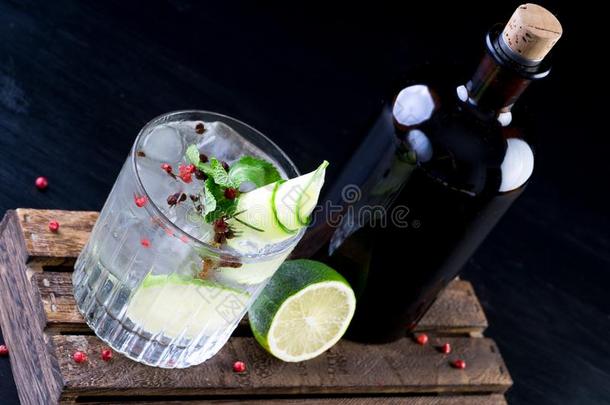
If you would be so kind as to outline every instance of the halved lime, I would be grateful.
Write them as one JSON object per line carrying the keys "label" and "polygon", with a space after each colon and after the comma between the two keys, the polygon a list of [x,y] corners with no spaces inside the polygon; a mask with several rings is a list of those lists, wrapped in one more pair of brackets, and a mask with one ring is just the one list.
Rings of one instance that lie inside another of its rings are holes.
{"label": "halved lime", "polygon": [[126,316],[143,330],[152,334],[162,333],[167,336],[173,338],[182,335],[188,338],[193,338],[200,334],[210,335],[227,327],[234,322],[243,312],[248,302],[249,294],[243,291],[234,289],[209,281],[175,275],[156,275],[148,274],[129,301]]}
{"label": "halved lime", "polygon": [[345,332],[354,314],[356,302],[354,293],[347,281],[333,269],[322,263],[310,260],[296,260],[283,263],[250,309],[249,314],[250,326],[257,341],[275,357],[288,362],[298,362],[316,357],[334,345]]}

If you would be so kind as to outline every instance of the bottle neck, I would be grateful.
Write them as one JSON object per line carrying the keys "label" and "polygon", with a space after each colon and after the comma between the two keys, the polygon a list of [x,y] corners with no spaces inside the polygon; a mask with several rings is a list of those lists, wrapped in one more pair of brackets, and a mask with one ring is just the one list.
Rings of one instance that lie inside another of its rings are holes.
{"label": "bottle neck", "polygon": [[501,34],[500,27],[494,27],[488,34],[486,38],[486,52],[472,78],[465,86],[467,93],[463,100],[483,115],[498,118],[503,115],[509,114],[512,107],[532,81],[545,77],[550,71],[549,65],[543,61],[534,61],[528,60],[516,54],[505,44]]}

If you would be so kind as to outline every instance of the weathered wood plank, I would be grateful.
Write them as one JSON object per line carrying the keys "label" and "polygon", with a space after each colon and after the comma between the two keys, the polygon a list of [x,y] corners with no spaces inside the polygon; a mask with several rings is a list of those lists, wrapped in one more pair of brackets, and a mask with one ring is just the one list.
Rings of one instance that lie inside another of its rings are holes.
{"label": "weathered wood plank", "polygon": [[36,285],[40,295],[46,317],[46,330],[52,333],[67,332],[85,332],[89,330],[81,314],[77,308],[73,295],[72,272],[59,272],[45,271],[32,274],[32,283]]}
{"label": "weathered wood plank", "polygon": [[[373,397],[329,398],[262,399],[243,399],[238,402],[244,405],[303,405],[310,404],[317,405],[321,404],[338,405],[368,405],[373,403],[381,405],[399,404],[408,405],[506,405],[506,401],[502,395],[498,394],[492,394],[490,395],[454,396],[436,396],[414,397],[405,396]],[[236,400],[195,400],[173,401],[155,401],[142,399],[142,401],[130,401],[129,404],[136,405],[157,405],[161,403],[169,405],[219,405],[234,404]],[[79,400],[78,404],[86,404],[90,405],[99,404],[99,402],[91,402],[87,401],[83,402]],[[122,402],[109,402],[104,401],[104,405],[118,405]],[[65,402],[68,404],[73,402]]]}
{"label": "weathered wood plank", "polygon": [[[97,212],[81,211],[47,210],[27,209],[20,208],[16,210],[28,255],[27,262],[31,265],[58,265],[72,263],[84,246],[99,214]],[[50,232],[48,228],[48,222],[53,219],[59,221],[61,227],[57,233]]]}
{"label": "weathered wood plank", "polygon": [[[30,266],[57,265],[71,262],[80,253],[98,216],[97,212],[50,210],[17,209],[17,212],[26,243]],[[449,334],[466,334],[479,335],[487,328],[488,324],[481,306],[470,284],[464,281],[454,281],[439,297],[417,327],[417,331],[438,331]],[[84,328],[80,315],[74,306],[74,302],[71,296],[71,285],[66,286],[66,275],[46,277],[47,282],[51,283],[52,289],[39,284],[50,327],[65,331],[76,331]],[[52,219],[57,219],[61,224],[60,232],[56,234],[48,232],[48,222]],[[53,288],[59,288],[59,295],[51,296],[56,293]],[[37,278],[42,284],[46,278]],[[55,311],[48,311],[53,307]]]}
{"label": "weathered wood plank", "polygon": [[38,295],[33,292],[25,263],[27,256],[26,249],[16,211],[8,211],[0,225],[0,320],[4,338],[11,350],[10,358],[14,379],[18,389],[18,394],[22,404],[55,403],[59,397],[63,383],[59,367],[52,348],[43,331],[45,322],[43,309]]}
{"label": "weathered wood plank", "polygon": [[454,334],[466,333],[480,336],[488,326],[487,318],[470,282],[462,280],[454,280],[440,295],[417,325],[416,331],[433,331]]}
{"label": "weathered wood plank", "polygon": [[[68,396],[157,395],[226,395],[233,396],[256,395],[333,394],[340,395],[357,394],[438,393],[501,393],[510,387],[512,382],[494,342],[485,338],[432,338],[430,344],[423,347],[406,338],[387,345],[368,346],[348,341],[342,341],[319,357],[303,363],[285,363],[265,353],[251,337],[233,337],[219,353],[201,365],[193,367],[187,371],[153,368],[137,363],[118,355],[110,362],[102,362],[99,355],[105,344],[95,336],[57,335],[52,337],[65,384],[64,394]],[[469,364],[465,370],[456,370],[448,364],[456,355],[445,356],[439,353],[435,346],[449,342],[457,353]],[[77,365],[70,357],[77,350],[88,352],[90,361]],[[247,372],[238,375],[232,371],[232,363],[238,359],[246,362],[249,367]]]}
{"label": "weathered wood plank", "polygon": [[[470,283],[462,280],[455,280],[445,290],[422,319],[416,330],[448,335],[481,332],[487,327],[487,320]],[[54,332],[70,332],[87,331],[88,328],[76,306],[73,295],[71,279],[71,273],[61,272],[42,272],[33,275],[33,281],[39,290],[47,319],[47,328]],[[248,330],[247,321],[241,326],[241,330]]]}
{"label": "weathered wood plank", "polygon": [[[104,343],[94,336],[81,334],[90,332],[76,307],[72,296],[71,271],[55,271],[41,266],[71,264],[81,250],[97,217],[97,213],[20,209],[8,214],[0,226],[0,243],[7,246],[0,253],[0,297],[2,320],[7,340],[11,347],[15,376],[23,403],[54,402],[57,397],[67,404],[72,401],[96,403],[98,399],[107,403],[123,398],[135,403],[182,403],[177,398],[188,398],[186,404],[198,403],[207,398],[214,398],[215,403],[227,403],[217,397],[248,398],[252,404],[272,403],[287,404],[310,403],[363,404],[371,401],[420,405],[485,404],[504,404],[503,396],[486,394],[503,392],[513,384],[493,340],[446,336],[453,335],[481,336],[488,323],[470,283],[459,280],[452,282],[421,321],[418,330],[431,332],[431,344],[421,347],[408,338],[386,345],[367,346],[344,340],[318,358],[304,363],[284,363],[266,354],[247,333],[247,324],[242,325],[242,333],[234,336],[218,355],[199,366],[186,370],[167,370],[149,367],[133,362],[117,354],[109,364],[98,359]],[[467,370],[455,370],[448,365],[453,355],[445,356],[436,351],[435,345],[450,342],[457,353],[468,362]],[[90,361],[84,364],[75,364],[70,357],[76,349],[88,351]],[[245,360],[250,369],[244,374],[233,374],[231,366],[236,359]],[[55,218],[63,224],[58,234],[48,232],[48,222]],[[441,395],[419,397],[420,393]],[[305,394],[317,397],[304,399]],[[459,393],[469,394],[458,398]]]}
{"label": "weathered wood plank", "polygon": [[[17,211],[26,244],[30,265],[46,265],[68,263],[80,253],[98,216],[95,212],[19,209]],[[450,334],[468,333],[475,334],[483,332],[487,326],[487,320],[470,283],[463,281],[454,281],[441,295],[418,325],[417,331],[439,331]],[[61,275],[38,279],[41,283],[50,282],[51,289],[39,284],[48,319],[52,328],[71,331],[83,329],[82,319],[74,306],[74,302],[71,296],[71,284],[66,286],[66,280],[69,276]],[[62,224],[58,234],[49,233],[48,222],[52,219],[57,219]],[[57,292],[52,289],[59,288]]]}

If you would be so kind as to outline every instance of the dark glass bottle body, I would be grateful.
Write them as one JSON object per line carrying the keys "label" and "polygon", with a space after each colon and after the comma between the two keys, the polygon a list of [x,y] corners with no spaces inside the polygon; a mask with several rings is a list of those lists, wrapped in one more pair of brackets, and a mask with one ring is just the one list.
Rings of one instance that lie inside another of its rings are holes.
{"label": "dark glass bottle body", "polygon": [[358,298],[356,314],[348,332],[348,337],[369,342],[385,342],[400,338],[413,327],[433,302],[438,294],[456,275],[512,203],[521,193],[533,169],[533,148],[518,124],[511,124],[511,106],[532,79],[543,77],[549,71],[541,66],[528,67],[516,64],[497,46],[497,33],[491,32],[487,39],[488,51],[472,79],[464,86],[447,71],[426,70],[426,74],[413,79],[394,98],[394,102],[386,106],[329,194],[331,199],[342,204],[341,221],[334,230],[329,243],[318,256],[342,273],[352,285]]}

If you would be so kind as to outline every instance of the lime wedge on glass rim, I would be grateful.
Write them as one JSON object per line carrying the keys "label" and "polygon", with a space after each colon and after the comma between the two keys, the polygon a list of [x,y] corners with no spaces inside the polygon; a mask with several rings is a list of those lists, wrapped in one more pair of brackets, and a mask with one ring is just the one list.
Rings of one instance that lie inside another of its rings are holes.
{"label": "lime wedge on glass rim", "polygon": [[324,182],[325,172],[328,162],[324,161],[316,170],[292,179],[278,181],[240,195],[236,211],[240,214],[227,222],[240,234],[240,238],[234,238],[227,241],[229,246],[236,247],[240,239],[246,238],[263,241],[267,243],[277,243],[290,238],[302,228],[308,225],[310,216],[315,208]]}
{"label": "lime wedge on glass rim", "polygon": [[[246,241],[259,247],[282,242],[293,237],[308,224],[309,218],[316,206],[324,180],[325,172],[328,162],[324,160],[316,170],[292,179],[278,181],[240,195],[236,211],[242,213],[228,222],[240,236],[227,240],[227,245],[238,251],[242,249],[241,244]],[[217,273],[223,281],[250,285],[262,282],[271,276],[277,267],[290,252],[265,262],[257,263],[253,262],[239,268],[219,268]]]}
{"label": "lime wedge on glass rim", "polygon": [[271,201],[275,219],[278,225],[286,232],[296,232],[304,226],[309,225],[309,217],[315,208],[318,201],[321,189],[324,183],[325,175],[325,171],[328,165],[328,161],[324,161],[316,170],[296,178],[280,182],[275,187]]}
{"label": "lime wedge on glass rim", "polygon": [[283,263],[250,309],[249,314],[249,322],[254,335],[258,342],[275,357],[288,362],[298,362],[314,358],[333,346],[344,334],[354,314],[356,302],[354,293],[347,281],[333,269],[322,263],[310,260],[294,260]]}

